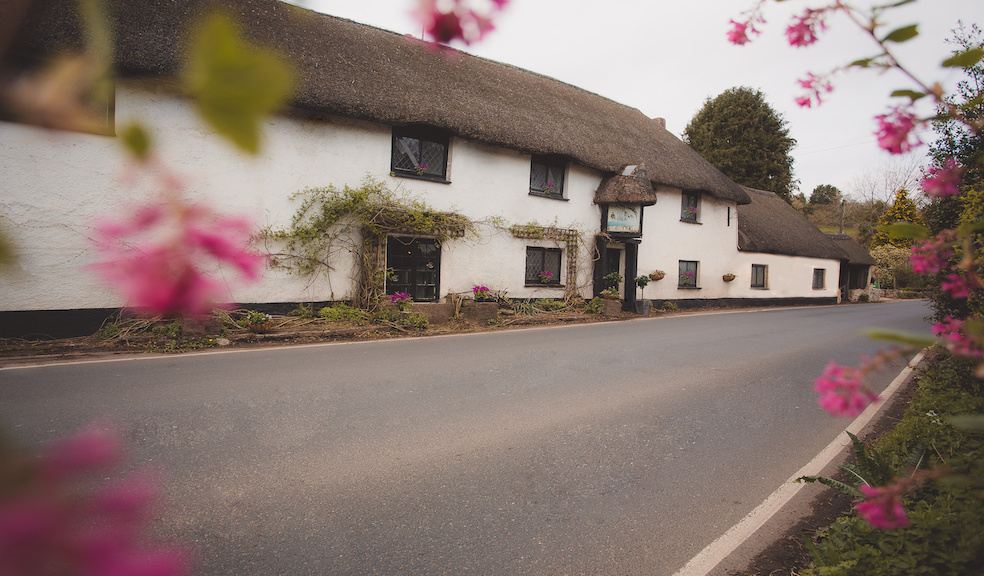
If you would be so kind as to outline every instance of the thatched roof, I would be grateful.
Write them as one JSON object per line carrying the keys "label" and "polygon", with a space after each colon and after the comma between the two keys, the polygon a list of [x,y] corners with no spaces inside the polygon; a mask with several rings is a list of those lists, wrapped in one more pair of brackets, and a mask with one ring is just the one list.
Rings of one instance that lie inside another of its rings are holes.
{"label": "thatched roof", "polygon": [[845,258],[844,254],[832,240],[798,211],[774,193],[745,187],[752,203],[737,207],[739,250],[747,252],[756,252],[841,260]]}
{"label": "thatched roof", "polygon": [[[178,70],[188,24],[217,4],[238,17],[252,39],[284,51],[298,66],[300,83],[292,104],[295,110],[317,115],[339,115],[394,125],[423,124],[445,129],[464,137],[525,152],[561,155],[602,172],[617,173],[624,165],[646,163],[654,183],[707,192],[717,197],[743,203],[748,201],[746,193],[660,124],[637,110],[562,82],[529,71],[451,50],[439,51],[412,38],[335,17],[318,14],[273,0],[108,0],[117,36],[117,67],[123,74],[137,76],[171,76]],[[14,44],[14,53],[31,56],[80,45],[76,0],[35,0]],[[1,2],[0,21],[9,20],[15,2]]]}
{"label": "thatched roof", "polygon": [[875,261],[864,247],[852,237],[844,234],[828,234],[828,236],[840,249],[844,253],[849,264],[868,265],[874,265]]}
{"label": "thatched roof", "polygon": [[608,177],[603,180],[595,194],[595,204],[631,204],[652,205],[656,203],[657,197],[646,168],[642,165],[631,165],[625,167],[620,173]]}

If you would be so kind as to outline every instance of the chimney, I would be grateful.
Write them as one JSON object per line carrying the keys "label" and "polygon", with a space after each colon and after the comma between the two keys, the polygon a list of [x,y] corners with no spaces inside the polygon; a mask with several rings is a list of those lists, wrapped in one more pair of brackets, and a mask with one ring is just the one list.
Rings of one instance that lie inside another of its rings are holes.
{"label": "chimney", "polygon": [[662,117],[655,117],[651,119],[661,128],[666,130],[666,119]]}

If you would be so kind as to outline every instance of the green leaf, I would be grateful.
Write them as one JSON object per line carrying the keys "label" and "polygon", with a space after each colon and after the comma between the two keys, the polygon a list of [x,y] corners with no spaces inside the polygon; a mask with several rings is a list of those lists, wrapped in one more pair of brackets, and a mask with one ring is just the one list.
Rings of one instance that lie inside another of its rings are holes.
{"label": "green leaf", "polygon": [[193,34],[183,76],[184,87],[196,100],[199,114],[214,129],[244,151],[255,155],[260,149],[260,124],[263,118],[278,109],[292,92],[295,75],[287,60],[275,51],[249,43],[243,36],[239,26],[226,14],[217,11],[203,20]]}
{"label": "green leaf", "polygon": [[931,346],[937,343],[935,338],[920,333],[883,329],[871,329],[864,332],[868,337],[875,340],[886,341],[921,348]]}
{"label": "green leaf", "polygon": [[149,157],[151,148],[151,139],[148,133],[140,123],[136,122],[131,122],[123,128],[121,134],[122,142],[126,150],[132,154],[137,160],[144,161]]}
{"label": "green leaf", "polygon": [[892,97],[902,97],[909,98],[913,102],[914,102],[928,95],[922,92],[906,89],[894,90],[890,95]]}
{"label": "green leaf", "polygon": [[901,43],[910,40],[918,35],[918,24],[913,24],[896,29],[891,32],[882,39],[883,42],[892,42]]}
{"label": "green leaf", "polygon": [[852,61],[848,66],[851,67],[855,67],[868,68],[872,64],[876,57],[870,57],[868,58],[863,58]]}
{"label": "green leaf", "polygon": [[845,483],[828,477],[820,476],[801,476],[795,480],[796,482],[811,483],[818,483],[835,489],[852,497],[863,497],[862,493],[856,488]]}
{"label": "green leaf", "polygon": [[961,415],[953,415],[947,417],[947,422],[955,428],[963,431],[980,433],[984,431],[984,415],[980,414],[965,414]]}
{"label": "green leaf", "polygon": [[879,227],[882,231],[888,235],[890,239],[905,239],[920,240],[925,239],[931,236],[931,232],[927,227],[917,224],[906,222],[896,222],[891,224],[885,225]]}
{"label": "green leaf", "polygon": [[979,47],[975,47],[956,54],[953,56],[943,61],[942,66],[945,67],[971,68],[984,58],[984,48]]}

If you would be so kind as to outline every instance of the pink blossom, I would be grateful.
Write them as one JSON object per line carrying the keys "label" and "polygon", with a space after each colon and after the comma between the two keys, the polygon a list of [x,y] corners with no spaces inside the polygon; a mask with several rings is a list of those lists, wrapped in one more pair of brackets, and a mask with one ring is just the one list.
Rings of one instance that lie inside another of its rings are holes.
{"label": "pink blossom", "polygon": [[786,32],[787,39],[790,45],[797,47],[803,47],[808,46],[816,42],[818,32],[827,28],[824,19],[826,9],[811,9],[807,8],[801,15],[794,17],[792,23],[787,27]]}
{"label": "pink blossom", "polygon": [[262,255],[248,250],[251,229],[245,220],[223,216],[202,205],[188,204],[178,198],[163,203],[138,206],[131,217],[120,220],[100,223],[96,228],[96,245],[104,259],[93,267],[128,300],[128,304],[155,314],[197,315],[207,313],[228,295],[222,284],[212,279],[204,270],[225,263],[235,268],[245,280],[256,280],[265,259]]}
{"label": "pink blossom", "polygon": [[508,0],[492,0],[490,10],[484,13],[469,7],[469,0],[457,0],[443,4],[436,0],[420,0],[414,15],[422,26],[426,35],[434,41],[443,44],[447,44],[457,40],[469,44],[482,39],[494,29],[494,15],[503,10],[508,4]]}
{"label": "pink blossom", "polygon": [[826,76],[818,76],[810,72],[804,78],[797,80],[798,85],[808,91],[807,93],[795,99],[795,102],[801,107],[811,108],[813,104],[820,105],[823,101],[823,94],[829,93],[833,91],[833,87]]}
{"label": "pink blossom", "polygon": [[911,140],[910,135],[920,123],[909,107],[897,106],[887,113],[875,116],[878,126],[875,133],[880,147],[893,154],[900,154],[905,153],[923,143],[917,136],[913,135]]}
{"label": "pink blossom", "polygon": [[874,487],[864,484],[859,487],[864,496],[864,500],[855,505],[858,515],[876,529],[891,530],[905,527],[910,525],[901,499],[902,487],[898,485],[883,487]]}
{"label": "pink blossom", "polygon": [[93,427],[83,430],[70,437],[51,443],[45,450],[42,460],[42,470],[47,477],[58,479],[76,476],[115,465],[121,459],[121,450],[117,436],[111,432]]}
{"label": "pink blossom", "polygon": [[839,365],[831,361],[825,368],[822,374],[815,381],[815,390],[819,393],[818,404],[829,413],[835,416],[855,416],[859,414],[871,403],[878,400],[878,396],[864,386],[864,373],[858,368]]}
{"label": "pink blossom", "polygon": [[965,169],[957,163],[955,159],[949,157],[943,164],[943,166],[934,166],[929,168],[926,175],[920,182],[921,187],[926,194],[932,197],[939,198],[953,196],[959,194],[959,185]]}
{"label": "pink blossom", "polygon": [[965,335],[963,333],[964,321],[948,316],[941,322],[935,323],[932,329],[933,334],[937,336],[951,353],[960,356],[970,357],[974,358],[984,356],[984,352],[980,349],[978,345]]}
{"label": "pink blossom", "polygon": [[970,291],[970,285],[964,276],[956,273],[950,273],[940,282],[940,288],[944,293],[948,293],[952,297],[958,299],[964,299],[968,298]]}
{"label": "pink blossom", "polygon": [[750,20],[741,22],[733,20],[730,20],[731,27],[726,34],[728,41],[736,45],[743,45],[747,43],[751,40],[749,34],[757,34],[759,33]]}
{"label": "pink blossom", "polygon": [[7,487],[0,499],[0,574],[7,576],[30,576],[40,574],[67,574],[113,576],[181,576],[188,573],[185,553],[177,549],[152,547],[142,535],[156,491],[147,476],[134,476],[110,485],[101,485],[100,481],[120,459],[119,439],[111,434],[90,429],[46,447],[35,464],[19,471],[19,481]]}
{"label": "pink blossom", "polygon": [[939,235],[941,236],[914,244],[911,250],[910,263],[914,272],[929,275],[935,274],[947,267],[954,254],[950,245],[951,240],[948,235]]}

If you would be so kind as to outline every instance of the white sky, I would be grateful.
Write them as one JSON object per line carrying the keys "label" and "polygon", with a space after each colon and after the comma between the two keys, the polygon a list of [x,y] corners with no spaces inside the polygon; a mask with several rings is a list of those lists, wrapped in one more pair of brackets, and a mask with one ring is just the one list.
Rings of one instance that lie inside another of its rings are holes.
{"label": "white sky", "polygon": [[[817,184],[830,183],[850,193],[859,174],[876,170],[890,159],[873,143],[874,115],[885,111],[891,90],[913,86],[898,74],[879,75],[871,71],[853,71],[834,80],[835,90],[821,107],[810,110],[797,108],[792,99],[801,92],[794,82],[808,71],[820,72],[875,53],[874,45],[841,14],[829,20],[830,27],[813,47],[795,49],[785,43],[784,29],[791,16],[818,1],[768,2],[764,34],[743,48],[729,44],[725,37],[729,19],[737,16],[755,0],[613,0],[588,2],[581,0],[512,0],[491,35],[479,44],[464,48],[469,52],[554,77],[641,110],[645,115],[666,117],[668,130],[679,136],[705,99],[740,84],[762,90],[770,104],[788,119],[791,135],[799,142],[793,152],[795,173],[806,196]],[[938,63],[951,52],[944,40],[958,21],[984,23],[984,0],[924,0],[888,13],[889,28],[919,22],[920,36],[898,47],[899,58],[925,80],[942,82],[950,88],[959,78],[959,73],[938,68]],[[309,8],[398,32],[419,35],[421,30],[410,15],[416,0],[294,0]]]}

